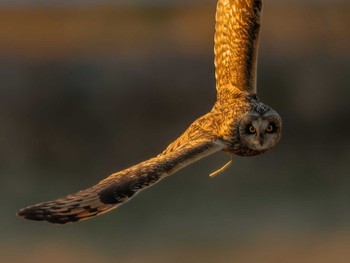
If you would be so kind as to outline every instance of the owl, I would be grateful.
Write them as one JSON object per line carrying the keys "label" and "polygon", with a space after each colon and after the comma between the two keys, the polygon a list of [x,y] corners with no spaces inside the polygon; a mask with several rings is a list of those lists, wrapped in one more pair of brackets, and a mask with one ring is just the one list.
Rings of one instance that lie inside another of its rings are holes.
{"label": "owl", "polygon": [[274,147],[281,137],[282,120],[278,113],[273,109],[259,100],[257,96],[256,81],[257,51],[261,19],[262,0],[218,0],[217,6],[214,45],[216,76],[217,99],[211,111],[196,120],[188,127],[186,131],[173,142],[161,153],[155,157],[113,174],[95,185],[89,188],[56,200],[29,206],[19,211],[18,215],[31,220],[46,221],[51,223],[64,224],[88,219],[108,212],[129,200],[142,190],[149,187],[186,166],[202,158],[219,151],[223,151],[233,156],[253,156],[261,154]]}

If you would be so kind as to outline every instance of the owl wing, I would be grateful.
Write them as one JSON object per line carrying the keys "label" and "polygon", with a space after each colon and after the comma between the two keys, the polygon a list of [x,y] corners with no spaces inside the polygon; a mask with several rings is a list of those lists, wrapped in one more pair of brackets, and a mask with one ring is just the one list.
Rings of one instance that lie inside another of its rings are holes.
{"label": "owl wing", "polygon": [[156,157],[111,175],[99,183],[89,188],[67,196],[63,198],[30,206],[20,210],[18,215],[30,220],[47,221],[51,223],[64,224],[74,222],[91,218],[107,212],[115,208],[124,203],[141,191],[182,168],[206,156],[222,149],[222,145],[214,140],[204,138],[199,140],[184,143],[171,151],[166,151]]}
{"label": "owl wing", "polygon": [[257,50],[259,34],[262,0],[219,0],[217,5],[216,20],[216,30],[214,39],[215,45],[214,49],[215,57],[217,88],[218,94],[228,86],[233,86],[242,91],[246,91],[251,94],[256,94],[256,76]]}

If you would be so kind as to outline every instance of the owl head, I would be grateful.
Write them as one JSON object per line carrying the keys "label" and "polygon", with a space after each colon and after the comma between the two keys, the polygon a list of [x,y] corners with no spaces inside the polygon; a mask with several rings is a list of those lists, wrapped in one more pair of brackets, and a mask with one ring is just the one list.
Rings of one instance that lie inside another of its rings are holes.
{"label": "owl head", "polygon": [[282,120],[279,114],[274,110],[270,107],[260,102],[255,104],[252,108],[242,119],[239,126],[239,136],[242,144],[246,147],[258,153],[263,152],[270,149],[274,147],[279,140],[281,136]]}

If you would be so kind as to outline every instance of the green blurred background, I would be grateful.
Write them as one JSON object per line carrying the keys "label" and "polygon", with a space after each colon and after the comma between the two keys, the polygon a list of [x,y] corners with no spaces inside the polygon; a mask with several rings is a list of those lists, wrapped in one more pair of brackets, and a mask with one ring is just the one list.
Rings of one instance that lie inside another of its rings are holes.
{"label": "green blurred background", "polygon": [[18,209],[27,205],[56,198],[90,186],[111,173],[158,154],[196,118],[210,110],[215,100],[215,84],[213,58],[213,45],[215,1],[95,1],[57,2],[59,1],[0,1],[0,202],[1,208],[0,262],[52,263],[61,262],[145,262],[178,262],[307,263],[350,262],[350,141],[349,137],[350,53],[350,3],[345,1],[265,1],[259,55],[258,82],[259,98],[279,111],[284,121],[283,139],[274,150],[264,155],[251,158],[235,157],[232,167],[216,178],[209,178],[208,174],[220,167],[230,158],[222,152],[194,164],[139,195],[129,203],[106,215],[76,224],[61,226],[25,221],[14,216]]}

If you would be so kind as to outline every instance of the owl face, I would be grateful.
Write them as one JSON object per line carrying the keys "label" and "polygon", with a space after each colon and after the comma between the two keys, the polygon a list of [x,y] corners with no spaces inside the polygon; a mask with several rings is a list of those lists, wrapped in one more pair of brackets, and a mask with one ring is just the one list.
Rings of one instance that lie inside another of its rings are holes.
{"label": "owl face", "polygon": [[268,111],[264,112],[252,111],[244,117],[239,126],[239,133],[241,141],[245,146],[255,151],[262,152],[272,148],[279,140],[281,135],[282,122],[281,118],[277,112],[270,108]]}

